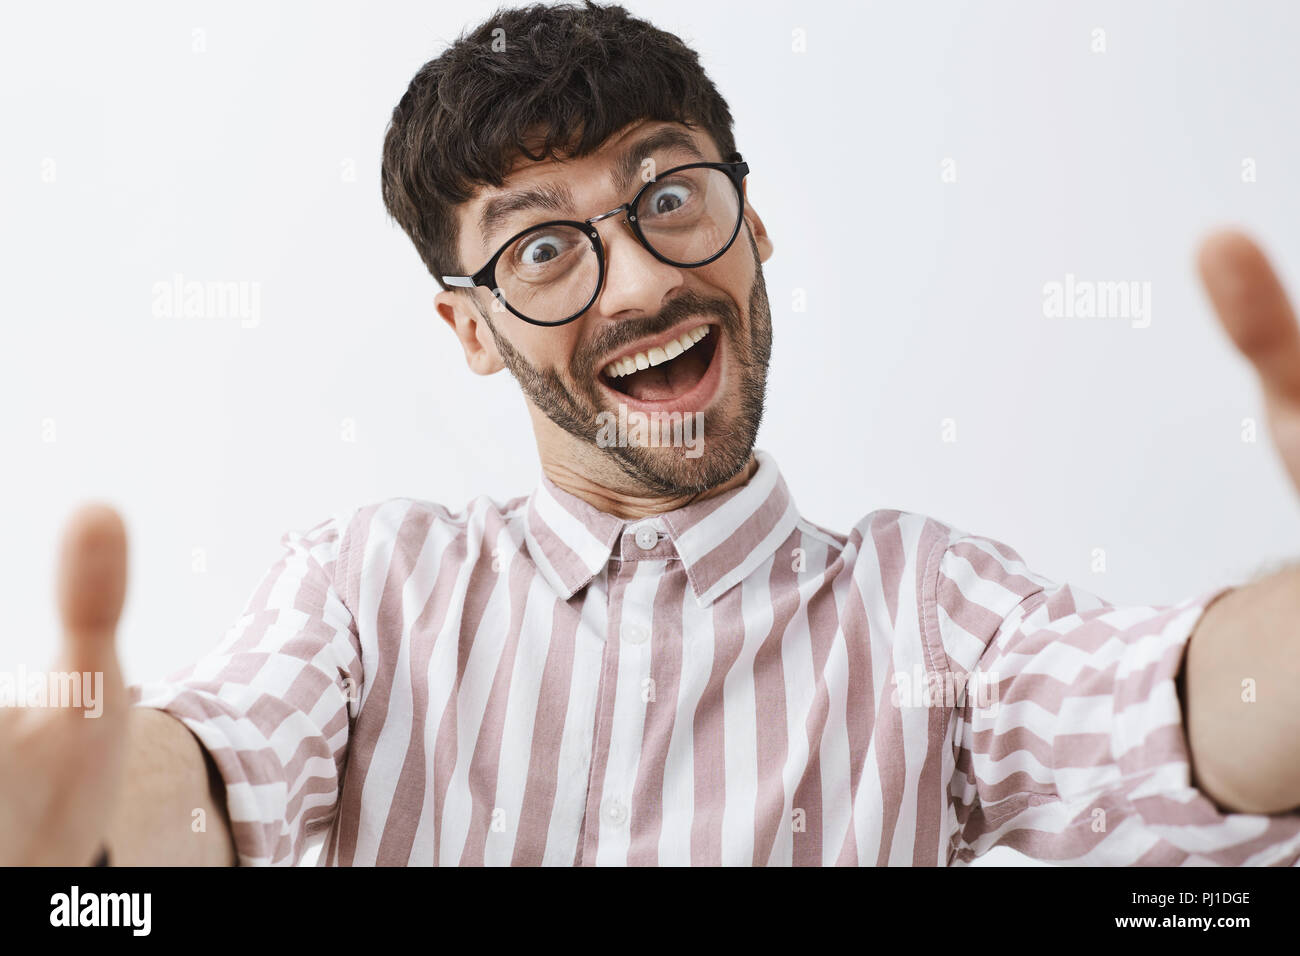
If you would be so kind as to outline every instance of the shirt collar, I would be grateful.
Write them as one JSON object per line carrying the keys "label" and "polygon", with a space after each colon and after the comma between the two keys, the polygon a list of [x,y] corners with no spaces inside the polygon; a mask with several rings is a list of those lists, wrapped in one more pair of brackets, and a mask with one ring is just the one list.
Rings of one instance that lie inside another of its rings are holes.
{"label": "shirt collar", "polygon": [[796,527],[799,515],[775,461],[767,453],[756,449],[757,469],[748,482],[721,494],[651,518],[627,521],[602,511],[558,487],[545,474],[529,499],[524,530],[525,543],[541,574],[566,600],[588,584],[607,565],[625,532],[648,522],[665,532],[676,556],[681,560],[698,603],[705,607],[771,557]]}

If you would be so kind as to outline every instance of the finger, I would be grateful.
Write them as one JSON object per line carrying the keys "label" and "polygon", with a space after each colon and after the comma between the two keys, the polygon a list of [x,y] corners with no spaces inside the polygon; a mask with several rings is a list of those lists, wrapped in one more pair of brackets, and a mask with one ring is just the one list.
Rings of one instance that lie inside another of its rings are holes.
{"label": "finger", "polygon": [[1221,323],[1236,346],[1255,367],[1265,389],[1270,395],[1300,405],[1300,334],[1295,315],[1282,286],[1265,255],[1250,237],[1236,230],[1223,230],[1204,239],[1199,251],[1198,264],[1201,277]]}
{"label": "finger", "polygon": [[63,533],[58,582],[59,606],[66,644],[65,653],[71,668],[78,671],[115,671],[114,636],[125,598],[127,562],[126,532],[123,522],[115,510],[102,503],[81,506],[69,519]]}

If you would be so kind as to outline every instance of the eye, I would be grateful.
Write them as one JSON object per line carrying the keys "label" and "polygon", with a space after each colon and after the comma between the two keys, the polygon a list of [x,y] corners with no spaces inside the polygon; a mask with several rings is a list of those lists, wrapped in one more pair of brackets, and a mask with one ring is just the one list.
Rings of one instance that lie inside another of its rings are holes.
{"label": "eye", "polygon": [[584,233],[565,225],[552,224],[541,226],[520,237],[511,247],[502,263],[515,278],[531,283],[551,282],[563,278],[584,261],[583,251],[590,248]]}
{"label": "eye", "polygon": [[519,249],[518,260],[524,266],[540,266],[557,258],[563,254],[567,247],[567,243],[562,236],[548,233],[527,238]]}
{"label": "eye", "polygon": [[693,196],[694,190],[689,183],[682,181],[675,181],[661,185],[650,193],[644,214],[653,217],[670,215],[688,204]]}

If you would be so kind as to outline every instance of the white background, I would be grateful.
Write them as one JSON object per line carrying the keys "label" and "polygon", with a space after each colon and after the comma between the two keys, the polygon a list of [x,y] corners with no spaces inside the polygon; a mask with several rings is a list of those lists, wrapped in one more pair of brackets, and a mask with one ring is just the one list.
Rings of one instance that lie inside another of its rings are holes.
{"label": "white background", "polygon": [[[1262,415],[1253,376],[1216,325],[1191,266],[1197,237],[1214,224],[1234,221],[1254,230],[1300,290],[1300,219],[1297,201],[1300,9],[1289,3],[799,3],[633,0],[626,5],[694,45],[734,112],[738,147],[752,165],[748,194],[776,243],[766,274],[776,330],[768,413],[758,444],[775,455],[806,517],[841,531],[877,507],[914,510],[1014,546],[1036,570],[1123,603],[1168,603],[1291,554],[1299,531],[1295,499],[1261,425],[1258,442],[1242,441],[1242,419]],[[60,523],[79,500],[105,498],[123,512],[131,538],[130,590],[119,641],[129,680],[161,676],[199,656],[233,623],[289,528],[308,528],[336,511],[400,494],[461,506],[479,493],[502,499],[528,492],[539,473],[531,431],[512,379],[473,377],[431,303],[436,286],[382,206],[377,179],[387,116],[418,67],[497,4],[459,2],[58,4],[6,8],[0,38],[0,256],[5,308],[0,356],[5,664],[46,667],[58,640],[52,575]],[[1065,278],[1150,281],[1152,322],[1044,318],[1043,284]],[[187,280],[260,283],[261,320],[156,318],[153,287],[180,273]],[[1092,571],[1093,548],[1105,549],[1106,573]],[[1244,158],[1255,160],[1257,182],[1242,182]],[[955,161],[957,182],[940,181],[946,158]],[[942,441],[943,419],[954,419],[957,441]],[[1092,53],[1095,28],[1105,30],[1106,52]],[[806,53],[792,50],[795,29],[806,31]],[[342,441],[344,418],[354,420],[356,441]]]}

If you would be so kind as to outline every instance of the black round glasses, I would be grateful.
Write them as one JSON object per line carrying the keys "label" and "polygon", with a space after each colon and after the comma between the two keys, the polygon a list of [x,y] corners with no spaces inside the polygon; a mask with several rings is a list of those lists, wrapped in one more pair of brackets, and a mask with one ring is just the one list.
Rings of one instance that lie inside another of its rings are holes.
{"label": "black round glasses", "polygon": [[534,225],[510,237],[479,271],[470,276],[441,276],[446,285],[465,288],[486,287],[514,316],[538,326],[558,326],[577,319],[595,302],[603,285],[606,270],[604,246],[594,223],[621,214],[637,239],[657,260],[677,267],[694,268],[708,264],[726,253],[739,233],[744,209],[743,180],[750,170],[746,162],[719,163],[699,162],[673,167],[643,185],[631,201],[587,220],[554,220]]}

